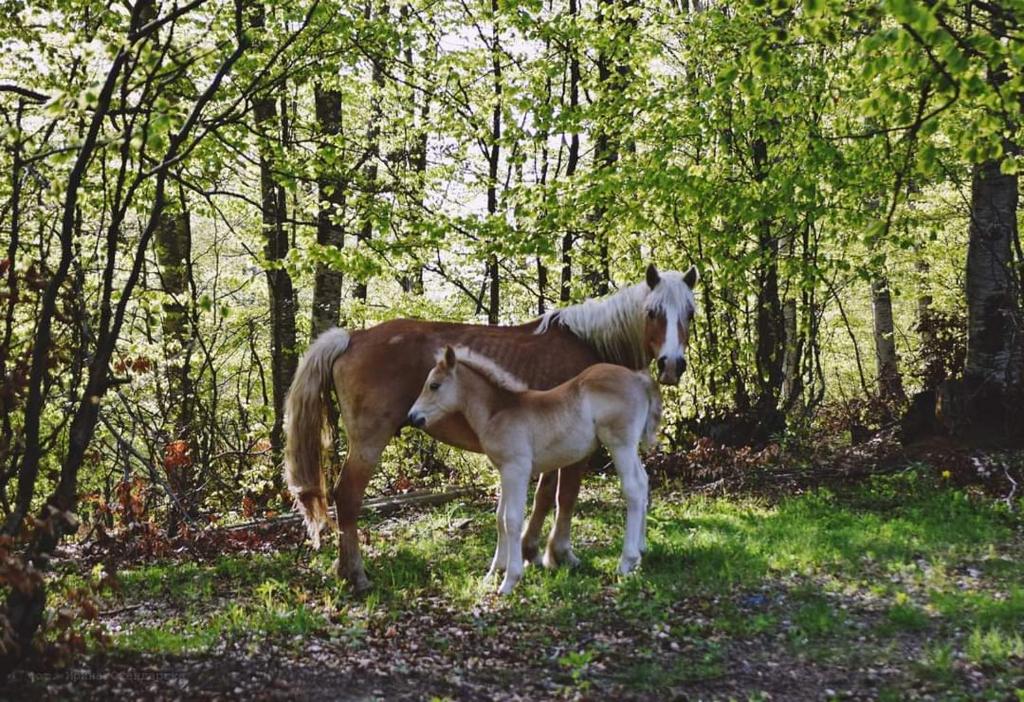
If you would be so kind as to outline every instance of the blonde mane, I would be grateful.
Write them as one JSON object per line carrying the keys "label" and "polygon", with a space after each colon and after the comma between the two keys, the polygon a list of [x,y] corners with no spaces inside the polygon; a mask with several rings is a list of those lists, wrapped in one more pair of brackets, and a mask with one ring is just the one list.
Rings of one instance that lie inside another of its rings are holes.
{"label": "blonde mane", "polygon": [[[515,393],[525,392],[528,388],[527,383],[510,372],[498,365],[494,360],[467,347],[459,345],[454,347],[457,362],[466,365],[492,383],[505,390]],[[442,348],[437,357],[439,361],[445,355]]]}
{"label": "blonde mane", "polygon": [[682,319],[691,310],[696,313],[696,301],[693,293],[683,280],[683,274],[673,271],[660,272],[660,282],[653,291],[644,282],[624,288],[605,298],[587,300],[581,303],[550,311],[541,318],[536,334],[543,334],[555,323],[560,324],[594,347],[603,360],[639,369],[646,365],[648,358],[644,343],[645,314],[650,310],[658,312],[677,307]]}

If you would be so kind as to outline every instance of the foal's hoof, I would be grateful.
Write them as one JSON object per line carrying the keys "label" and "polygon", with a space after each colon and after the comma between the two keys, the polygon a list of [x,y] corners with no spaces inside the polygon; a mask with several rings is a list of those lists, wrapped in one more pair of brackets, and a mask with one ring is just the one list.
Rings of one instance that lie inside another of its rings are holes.
{"label": "foal's hoof", "polygon": [[623,575],[633,572],[638,566],[641,560],[639,554],[638,556],[632,557],[622,556],[619,563],[618,572]]}
{"label": "foal's hoof", "polygon": [[506,596],[512,594],[518,579],[511,579],[506,575],[496,592],[500,596]]}

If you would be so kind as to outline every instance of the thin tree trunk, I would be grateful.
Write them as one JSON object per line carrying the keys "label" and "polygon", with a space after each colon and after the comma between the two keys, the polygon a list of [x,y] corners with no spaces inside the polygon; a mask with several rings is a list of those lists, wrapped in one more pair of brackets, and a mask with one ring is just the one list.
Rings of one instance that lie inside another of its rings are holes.
{"label": "thin tree trunk", "polygon": [[[575,241],[575,232],[569,231],[563,235],[561,245],[561,267],[559,301],[563,304],[568,304],[571,300],[573,248]],[[581,72],[578,52],[575,43],[571,42],[568,47],[569,55],[569,112],[575,116],[579,109],[580,93],[579,89]],[[578,168],[580,153],[580,142],[579,133],[574,129],[570,135],[565,175],[570,184]],[[578,20],[579,14],[578,0],[569,0],[569,11],[574,23]]]}
{"label": "thin tree trunk", "polygon": [[[193,417],[194,393],[190,369],[190,359],[194,330],[191,324],[189,307],[186,301],[188,292],[188,273],[191,256],[191,239],[190,216],[183,199],[174,210],[164,212],[159,218],[154,237],[162,289],[168,299],[164,302],[162,324],[164,357],[166,365],[167,395],[166,408],[172,429],[168,451],[165,462],[169,482],[174,493],[184,498],[186,509],[194,502],[188,498],[193,488],[191,458],[193,451]],[[173,534],[177,532],[180,515],[173,504],[169,511],[168,532]]]}
{"label": "thin tree trunk", "polygon": [[[755,357],[759,390],[758,407],[765,412],[774,412],[778,407],[784,378],[785,322],[779,292],[778,260],[779,256],[779,241],[773,234],[770,220],[766,219],[758,223],[758,240],[761,257],[758,267],[757,305],[755,326],[757,336]],[[762,183],[767,176],[768,155],[766,142],[759,138],[754,141],[752,154],[756,180]]]}
{"label": "thin tree trunk", "polygon": [[254,113],[257,130],[260,134],[259,148],[261,204],[265,255],[268,265],[266,272],[270,302],[272,379],[274,418],[270,437],[274,463],[280,462],[283,451],[283,428],[285,399],[297,366],[296,339],[296,303],[292,280],[284,264],[291,244],[286,229],[286,192],[275,176],[276,165],[273,146],[282,141],[281,126],[278,119],[276,98],[272,95],[265,95],[254,101]]}
{"label": "thin tree trunk", "polygon": [[[431,91],[425,85],[417,88],[417,81],[426,83],[426,76],[417,77],[414,70],[414,34],[410,29],[405,42],[404,51],[406,71],[406,81],[409,85],[407,118],[414,133],[412,145],[407,147],[408,151],[407,162],[413,174],[413,190],[415,194],[409,216],[410,248],[418,247],[415,238],[419,232],[425,200],[427,161],[427,145],[428,141],[427,126],[430,110],[430,99]],[[423,295],[423,266],[415,259],[411,268],[403,274],[401,282],[404,292]],[[400,14],[403,26],[408,26],[412,12],[411,6],[407,3],[402,5]]]}
{"label": "thin tree trunk", "polygon": [[[380,127],[383,116],[381,103],[384,84],[383,57],[380,53],[382,48],[378,46],[372,58],[372,70],[371,77],[372,85],[371,110],[366,134],[367,138],[367,157],[363,175],[365,192],[370,201],[374,200],[378,187],[380,148]],[[360,246],[366,246],[373,236],[373,215],[367,206],[357,237]],[[368,2],[365,11],[366,20],[387,18],[389,11],[388,2],[381,2],[377,10],[377,18],[373,17],[373,2]],[[368,295],[368,279],[358,279],[353,292],[354,298],[366,302]]]}
{"label": "thin tree trunk", "polygon": [[[782,400],[784,408],[788,411],[794,406],[802,391],[801,374],[801,350],[802,346],[798,331],[798,306],[793,284],[791,280],[787,285],[782,302],[782,309],[784,344]],[[791,230],[782,238],[782,256],[788,259],[794,258],[795,252],[795,231]]]}
{"label": "thin tree trunk", "polygon": [[[320,206],[317,221],[317,242],[319,246],[340,249],[344,246],[345,231],[340,221],[346,205],[346,181],[341,175],[342,167],[339,156],[340,145],[335,141],[341,130],[342,103],[340,90],[325,90],[318,84],[314,91],[315,108],[320,134],[331,147],[328,151],[336,156],[331,161],[321,164],[317,182]],[[316,267],[312,309],[312,339],[340,322],[340,305],[342,294],[343,274],[321,260]]]}
{"label": "thin tree trunk", "polygon": [[[498,26],[498,17],[499,5],[498,0],[491,0],[491,13],[492,31],[490,52],[491,56],[494,103],[492,109],[490,139],[488,158],[487,209],[490,219],[496,217],[498,212],[498,170],[500,162],[500,142],[502,130],[502,69],[500,47],[500,34]],[[493,252],[488,255],[487,262],[488,308],[488,324],[495,325],[499,323],[500,301],[500,273],[497,253]]]}
{"label": "thin tree trunk", "polygon": [[[598,0],[598,23],[610,27],[612,38],[604,44],[605,48],[598,50],[597,64],[601,106],[603,114],[599,115],[594,140],[594,168],[598,177],[608,177],[616,170],[621,148],[621,125],[625,117],[617,113],[623,108],[622,97],[629,83],[631,71],[626,53],[630,37],[636,29],[636,20],[623,12],[632,8],[634,0]],[[609,231],[605,206],[599,202],[595,207],[591,218],[591,226],[586,238],[588,251],[583,276],[591,292],[596,295],[606,295],[610,288]]]}

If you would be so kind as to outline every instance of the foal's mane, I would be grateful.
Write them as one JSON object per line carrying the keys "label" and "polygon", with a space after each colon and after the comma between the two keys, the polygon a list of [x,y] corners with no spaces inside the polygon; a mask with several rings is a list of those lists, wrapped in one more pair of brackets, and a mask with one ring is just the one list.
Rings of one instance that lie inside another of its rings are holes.
{"label": "foal's mane", "polygon": [[644,282],[623,288],[604,298],[587,300],[581,303],[550,311],[543,315],[535,332],[542,335],[554,324],[560,324],[594,347],[603,360],[639,369],[644,367],[648,355],[643,345],[645,315],[648,310],[660,312],[672,306],[680,306],[679,314],[686,314],[688,307],[696,311],[696,302],[693,293],[683,280],[683,274],[673,271],[660,272],[660,282],[653,291]]}
{"label": "foal's mane", "polygon": [[[527,383],[499,365],[492,359],[467,347],[460,345],[453,347],[459,364],[464,364],[481,375],[487,380],[502,389],[515,393],[525,392],[528,388]],[[445,355],[443,348],[438,355],[438,361]]]}

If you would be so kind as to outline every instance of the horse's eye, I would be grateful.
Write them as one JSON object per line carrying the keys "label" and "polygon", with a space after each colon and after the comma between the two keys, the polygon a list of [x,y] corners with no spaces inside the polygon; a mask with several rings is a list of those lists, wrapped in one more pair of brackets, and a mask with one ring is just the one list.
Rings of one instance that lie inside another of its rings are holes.
{"label": "horse's eye", "polygon": [[649,319],[653,320],[655,319],[657,315],[655,311],[656,310],[650,309],[652,310],[648,310],[647,315]]}
{"label": "horse's eye", "polygon": [[428,386],[430,390],[435,391],[439,389],[440,385],[440,383],[432,383]]}

